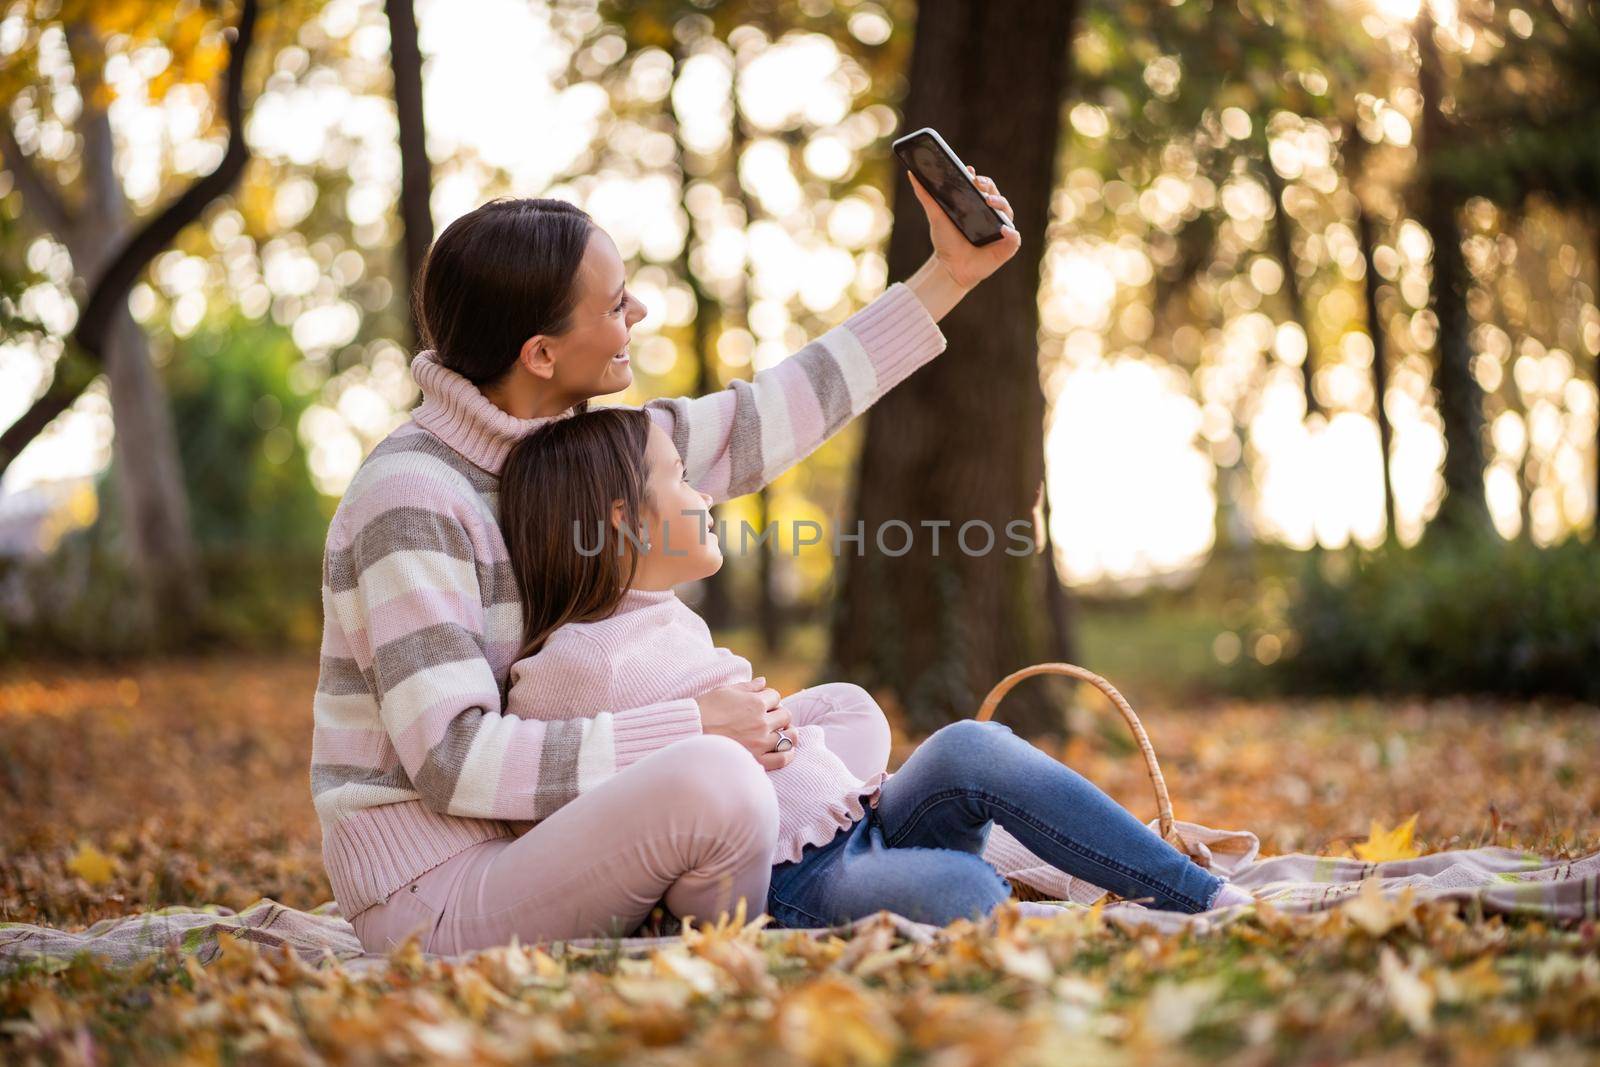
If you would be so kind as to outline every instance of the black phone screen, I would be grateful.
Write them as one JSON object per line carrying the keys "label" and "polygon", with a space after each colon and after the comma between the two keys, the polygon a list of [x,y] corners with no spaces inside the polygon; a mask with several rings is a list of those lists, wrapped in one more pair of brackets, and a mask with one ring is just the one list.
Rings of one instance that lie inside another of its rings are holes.
{"label": "black phone screen", "polygon": [[917,178],[971,243],[975,245],[985,245],[1002,237],[1002,221],[950,155],[929,135],[923,133],[911,135],[893,146],[897,157]]}

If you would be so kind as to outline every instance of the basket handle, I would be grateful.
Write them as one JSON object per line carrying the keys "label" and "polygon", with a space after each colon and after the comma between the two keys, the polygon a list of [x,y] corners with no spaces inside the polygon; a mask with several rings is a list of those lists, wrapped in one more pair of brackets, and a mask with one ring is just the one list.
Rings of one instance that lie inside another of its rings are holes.
{"label": "basket handle", "polygon": [[989,721],[1002,698],[1019,682],[1034,675],[1049,674],[1068,676],[1094,685],[1117,707],[1134,735],[1145,761],[1158,806],[1160,836],[1202,866],[1208,866],[1201,857],[1189,849],[1176,831],[1169,794],[1154,749],[1140,720],[1128,702],[1116,688],[1104,678],[1082,667],[1062,662],[1046,662],[1020,669],[1005,677],[992,688],[974,717],[979,721]]}

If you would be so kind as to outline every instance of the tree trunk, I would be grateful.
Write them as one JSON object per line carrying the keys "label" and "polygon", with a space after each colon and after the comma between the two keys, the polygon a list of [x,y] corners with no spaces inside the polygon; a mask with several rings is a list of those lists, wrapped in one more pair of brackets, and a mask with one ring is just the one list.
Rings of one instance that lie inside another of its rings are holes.
{"label": "tree trunk", "polygon": [[[757,621],[763,648],[768,653],[776,653],[783,643],[785,632],[784,618],[776,594],[776,556],[779,549],[772,539],[761,539],[757,547]],[[756,216],[756,203],[742,183],[739,168],[749,138],[738,93],[739,60],[736,53],[732,59],[735,74],[731,100],[730,175],[734,194],[742,209],[747,230]],[[758,492],[757,507],[757,529],[764,532],[772,521],[771,494],[769,486],[762,486]],[[747,259],[742,278],[743,326],[749,331],[749,309],[753,302],[751,273]]]}
{"label": "tree trunk", "polygon": [[[785,631],[784,614],[776,596],[776,577],[774,564],[777,550],[774,544],[765,541],[758,547],[757,574],[757,624],[763,650],[769,653],[777,653],[783,645]],[[764,530],[773,522],[770,492],[764,487],[758,494],[758,529]]]}
{"label": "tree trunk", "polygon": [[[695,295],[697,310],[692,329],[692,345],[697,362],[695,394],[702,396],[715,391],[721,387],[714,365],[715,357],[711,350],[710,320],[717,315],[716,305],[697,283],[690,283]],[[731,600],[728,587],[731,575],[726,564],[704,580],[704,597],[699,610],[711,628],[723,628],[732,623]],[[725,506],[717,505],[711,509],[713,522],[725,522]],[[686,276],[693,276],[688,263],[688,243],[686,239],[683,267]]]}
{"label": "tree trunk", "polygon": [[1077,653],[1077,642],[1075,606],[1064,585],[1057,569],[1055,547],[1051,530],[1052,511],[1047,470],[1040,487],[1040,505],[1042,525],[1041,577],[1045,604],[1050,624],[1050,654],[1052,659],[1063,662],[1075,661]]}
{"label": "tree trunk", "polygon": [[420,338],[420,324],[416,319],[415,285],[434,235],[431,211],[431,163],[427,153],[422,94],[421,58],[412,0],[386,0],[385,6],[390,29],[393,90],[397,113],[402,170],[400,199],[407,284],[405,292],[408,315],[414,342]]}
{"label": "tree trunk", "polygon": [[[197,627],[204,599],[204,584],[191,525],[170,407],[162,383],[150,359],[148,340],[123,303],[112,312],[104,359],[114,420],[113,467],[121,516],[125,524],[128,556],[145,594],[151,624],[167,638],[186,636]],[[86,200],[85,219],[69,248],[80,276],[90,279],[91,290],[127,231],[127,214],[121,186],[114,170],[111,129],[106,113],[86,102],[81,123]]]}
{"label": "tree trunk", "polygon": [[[79,118],[85,205],[77,219],[21,152],[8,124],[0,118],[0,141],[22,186],[30,211],[65,244],[88,291],[71,337],[79,354],[68,351],[49,387],[0,438],[0,473],[56,416],[68,409],[92,379],[95,364],[107,372],[115,425],[113,462],[131,562],[157,642],[190,635],[198,628],[205,601],[203,578],[191,529],[175,433],[163,386],[150,361],[147,340],[127,310],[128,294],[149,262],[210,204],[233,188],[250,156],[244,137],[243,80],[259,14],[258,0],[243,0],[231,42],[221,106],[229,127],[223,159],[154,215],[129,229],[122,190],[115,173],[111,132],[104,109],[93,105],[99,95],[96,77],[80,80],[79,95],[86,103]],[[100,44],[87,24],[69,26],[68,45],[79,73],[101,69]]]}
{"label": "tree trunk", "polygon": [[[679,205],[686,223],[685,237],[676,265],[678,273],[689,287],[695,303],[695,314],[691,326],[691,348],[696,366],[695,395],[702,396],[721,388],[712,342],[714,322],[720,319],[720,304],[701,282],[693,269],[692,252],[698,240],[698,229],[694,214],[688,209],[687,190],[690,180],[686,149],[681,136],[679,124],[669,92],[667,108],[679,177]],[[730,573],[726,564],[704,580],[700,612],[710,627],[720,629],[731,623],[731,601],[728,588]],[[672,84],[676,85],[688,56],[686,46],[679,41],[674,46]],[[713,521],[720,521],[726,512],[720,505],[712,508]]]}
{"label": "tree trunk", "polygon": [[[1044,400],[1039,379],[1037,298],[1076,2],[1036,4],[1020,0],[949,0],[921,6],[915,30],[904,130],[933,124],[963,158],[994,178],[1015,208],[1015,223],[1030,247],[979,287],[941,323],[949,350],[880,401],[868,415],[855,495],[854,518],[863,524],[863,544],[842,546],[844,581],[832,632],[832,661],[857,681],[894,692],[914,730],[929,730],[973,712],[982,694],[1008,671],[1050,657],[1052,641],[1036,559],[1007,536],[1009,523],[1035,539],[1031,516],[1042,478]],[[887,258],[891,278],[908,277],[929,254],[923,212],[896,168],[896,217]],[[1061,732],[1061,716],[1042,686],[1029,686],[1008,699],[1003,717],[1022,733]],[[995,541],[988,550],[982,525],[967,531],[969,554],[956,541],[965,523],[985,522]],[[910,550],[894,556],[907,539],[897,521],[911,527]],[[949,522],[937,531],[923,523]]]}
{"label": "tree trunk", "polygon": [[1307,419],[1321,410],[1313,389],[1315,364],[1313,352],[1314,342],[1313,326],[1308,316],[1296,268],[1297,260],[1293,248],[1291,221],[1285,202],[1285,183],[1272,164],[1269,151],[1263,168],[1274,203],[1275,215],[1272,230],[1275,253],[1284,271],[1284,295],[1291,320],[1300,326],[1305,336],[1306,346],[1302,366],[1305,412]]}
{"label": "tree trunk", "polygon": [[1367,331],[1373,347],[1372,368],[1372,381],[1374,393],[1374,412],[1379,432],[1386,537],[1398,543],[1395,502],[1391,472],[1392,430],[1384,403],[1388,379],[1386,341],[1379,301],[1380,278],[1375,261],[1376,241],[1372,219],[1362,202],[1357,198],[1357,234],[1365,264],[1364,281]]}
{"label": "tree trunk", "polygon": [[1470,318],[1466,303],[1468,281],[1458,218],[1461,196],[1452,179],[1433,164],[1449,137],[1448,121],[1441,108],[1443,78],[1430,14],[1425,4],[1417,26],[1422,117],[1417,157],[1423,172],[1421,203],[1416,215],[1433,242],[1433,275],[1429,302],[1438,324],[1434,381],[1443,424],[1446,452],[1444,464],[1445,497],[1434,520],[1442,531],[1476,532],[1490,528],[1484,487],[1485,463],[1482,435],[1484,421],[1482,392],[1471,371]]}

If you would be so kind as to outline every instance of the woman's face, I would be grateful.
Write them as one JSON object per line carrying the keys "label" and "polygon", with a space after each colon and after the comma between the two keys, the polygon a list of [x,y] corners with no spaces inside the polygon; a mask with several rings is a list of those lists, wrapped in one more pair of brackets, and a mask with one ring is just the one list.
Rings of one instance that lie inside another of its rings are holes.
{"label": "woman's face", "polygon": [[722,556],[710,513],[712,497],[695,489],[686,479],[681,459],[669,436],[652,422],[646,450],[647,484],[643,517],[649,550],[642,553],[634,585],[640,588],[661,589],[710,576],[722,567]]}
{"label": "woman's face", "polygon": [[645,317],[645,306],[626,291],[624,264],[613,242],[597,225],[593,230],[580,266],[578,285],[579,294],[566,333],[545,338],[552,362],[551,386],[569,405],[624,389],[633,381],[627,348],[632,327]]}

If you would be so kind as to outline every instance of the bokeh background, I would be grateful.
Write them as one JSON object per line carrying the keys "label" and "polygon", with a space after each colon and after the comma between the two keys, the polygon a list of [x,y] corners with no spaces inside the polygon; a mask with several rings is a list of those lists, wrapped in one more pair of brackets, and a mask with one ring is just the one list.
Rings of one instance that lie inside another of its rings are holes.
{"label": "bokeh background", "polygon": [[[1354,0],[1122,3],[692,2],[178,2],[0,2],[0,655],[19,665],[238,650],[315,657],[321,546],[333,505],[365,454],[413,405],[408,283],[433,232],[493,195],[555,195],[582,205],[617,242],[650,315],[634,330],[635,385],[619,401],[711,390],[771,366],[908,274],[928,252],[925,224],[887,143],[929,124],[1016,203],[1024,252],[945,321],[950,351],[793,472],[720,510],[729,524],[779,522],[778,543],[742,554],[690,597],[745,655],[872,684],[915,727],[969,713],[990,683],[1028,661],[1071,658],[1142,694],[1470,691],[1600,700],[1600,547],[1595,544],[1600,228],[1600,19],[1585,0]],[[796,519],[833,529],[856,518],[951,522],[945,551],[835,558],[827,544],[794,549]],[[971,519],[1036,521],[1043,550],[1023,560],[949,552],[953,529]],[[1043,685],[1011,717],[1036,735],[1062,729],[1060,705]]]}
{"label": "bokeh background", "polygon": [[[931,125],[1011,199],[1024,250],[940,323],[950,347],[793,471],[720,509],[731,530],[777,522],[780,537],[682,594],[784,694],[824,678],[868,684],[896,726],[891,766],[1018,666],[1068,659],[1109,677],[1148,727],[1178,819],[1257,834],[1263,857],[1297,852],[1369,863],[1493,845],[1553,864],[1600,850],[1600,543],[1596,539],[1600,253],[1600,0],[137,0],[0,0],[0,922],[69,928],[166,909],[324,908],[331,901],[308,779],[324,533],[351,473],[414,404],[409,282],[435,232],[492,196],[545,194],[578,202],[614,237],[650,315],[633,331],[634,401],[717,389],[772,366],[918,268],[929,252],[926,220],[888,149],[898,134]],[[521,947],[425,966],[414,943],[380,971],[274,962],[241,940],[210,963],[37,962],[0,977],[0,1061],[21,1063],[504,1062],[870,1065],[1484,1063],[1594,1064],[1600,1025],[1597,925],[1367,895],[1306,917],[1262,906],[1201,937],[1002,917],[935,947],[875,934],[754,949],[728,929],[645,960]],[[1028,680],[997,714],[1146,821],[1158,810],[1132,735],[1099,694]],[[968,521],[1034,524],[1038,553],[967,555],[951,544]],[[831,553],[832,533],[900,521],[919,533],[908,552]],[[796,552],[796,522],[825,534]]]}

